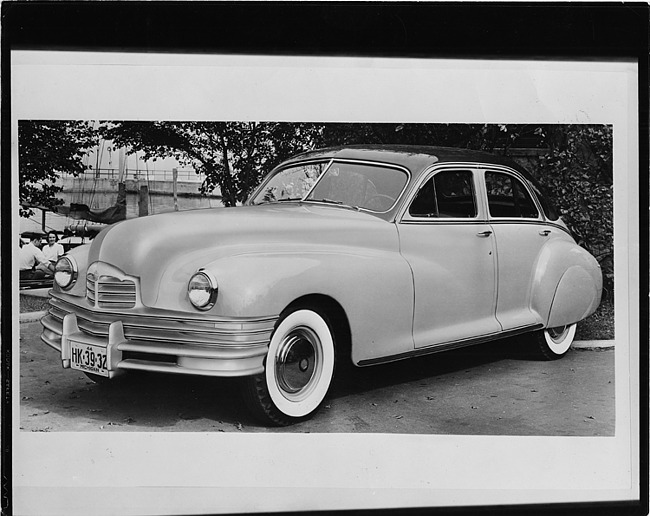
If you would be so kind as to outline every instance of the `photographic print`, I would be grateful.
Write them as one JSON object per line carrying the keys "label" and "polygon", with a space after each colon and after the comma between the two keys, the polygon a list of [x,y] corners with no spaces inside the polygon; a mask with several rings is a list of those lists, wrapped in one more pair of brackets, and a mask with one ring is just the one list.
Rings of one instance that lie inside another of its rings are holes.
{"label": "photographic print", "polygon": [[[18,513],[175,514],[603,502],[635,498],[629,482],[638,465],[632,455],[639,426],[632,386],[637,383],[638,339],[628,321],[639,320],[629,283],[640,274],[628,246],[635,231],[637,151],[636,67],[627,63],[497,62],[376,58],[94,53],[20,51],[12,53],[12,239],[16,247],[61,245],[66,253],[29,280],[48,280],[52,286],[22,289],[18,258],[14,258],[13,393],[13,494]],[[18,312],[22,302],[40,316],[31,321]],[[108,493],[116,494],[108,505],[94,503]],[[46,289],[47,299],[27,293]]]}
{"label": "photographic print", "polygon": [[19,125],[21,255],[60,249],[50,260],[51,270],[38,263],[20,271],[21,305],[25,305],[21,335],[21,430],[36,432],[69,431],[151,431],[338,432],[495,435],[615,435],[614,370],[612,126],[602,125],[85,121],[20,120]]}

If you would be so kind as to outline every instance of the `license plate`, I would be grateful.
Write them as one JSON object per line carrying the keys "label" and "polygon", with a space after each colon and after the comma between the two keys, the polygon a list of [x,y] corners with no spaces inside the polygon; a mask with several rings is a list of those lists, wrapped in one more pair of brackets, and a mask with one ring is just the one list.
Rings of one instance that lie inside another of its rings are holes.
{"label": "license plate", "polygon": [[107,377],[109,376],[107,365],[107,355],[106,348],[92,345],[77,343],[71,340],[71,368]]}

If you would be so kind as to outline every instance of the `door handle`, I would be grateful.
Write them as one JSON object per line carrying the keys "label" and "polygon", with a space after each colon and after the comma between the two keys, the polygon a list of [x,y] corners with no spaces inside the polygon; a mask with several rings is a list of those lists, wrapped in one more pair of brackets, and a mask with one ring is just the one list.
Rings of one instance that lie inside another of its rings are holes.
{"label": "door handle", "polygon": [[477,236],[482,237],[487,237],[491,235],[492,233],[492,231],[488,230],[486,231],[485,231],[477,233]]}
{"label": "door handle", "polygon": [[539,235],[544,236],[548,236],[551,232],[550,230],[543,230],[539,232]]}

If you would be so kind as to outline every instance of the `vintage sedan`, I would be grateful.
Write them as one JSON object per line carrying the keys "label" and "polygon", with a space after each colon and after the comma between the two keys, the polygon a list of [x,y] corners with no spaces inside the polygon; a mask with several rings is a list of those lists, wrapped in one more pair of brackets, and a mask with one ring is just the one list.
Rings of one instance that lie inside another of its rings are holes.
{"label": "vintage sedan", "polygon": [[72,250],[57,263],[49,312],[43,319],[42,341],[60,352],[64,368],[79,369],[98,382],[112,379],[129,370],[242,378],[244,398],[253,413],[268,424],[285,425],[313,416],[326,397],[332,381],[336,363],[368,366],[524,334],[542,359],[558,359],[569,350],[578,322],[593,313],[600,302],[602,281],[598,262],[577,244],[534,178],[519,165],[494,155],[453,148],[388,146],[351,146],[310,151],[281,164],[265,178],[243,207],[169,213],[124,221],[101,232],[90,245]]}

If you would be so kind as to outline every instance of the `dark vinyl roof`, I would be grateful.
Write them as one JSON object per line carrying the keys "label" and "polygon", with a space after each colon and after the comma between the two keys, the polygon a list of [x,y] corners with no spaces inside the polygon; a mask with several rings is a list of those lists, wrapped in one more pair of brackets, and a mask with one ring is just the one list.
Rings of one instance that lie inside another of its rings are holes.
{"label": "dark vinyl roof", "polygon": [[300,161],[307,159],[328,158],[357,159],[372,161],[385,162],[403,166],[407,168],[416,174],[434,163],[457,162],[474,162],[507,166],[516,170],[530,180],[534,181],[530,173],[511,159],[491,153],[461,148],[429,146],[395,145],[350,145],[318,149],[300,154],[292,158],[289,162]]}

